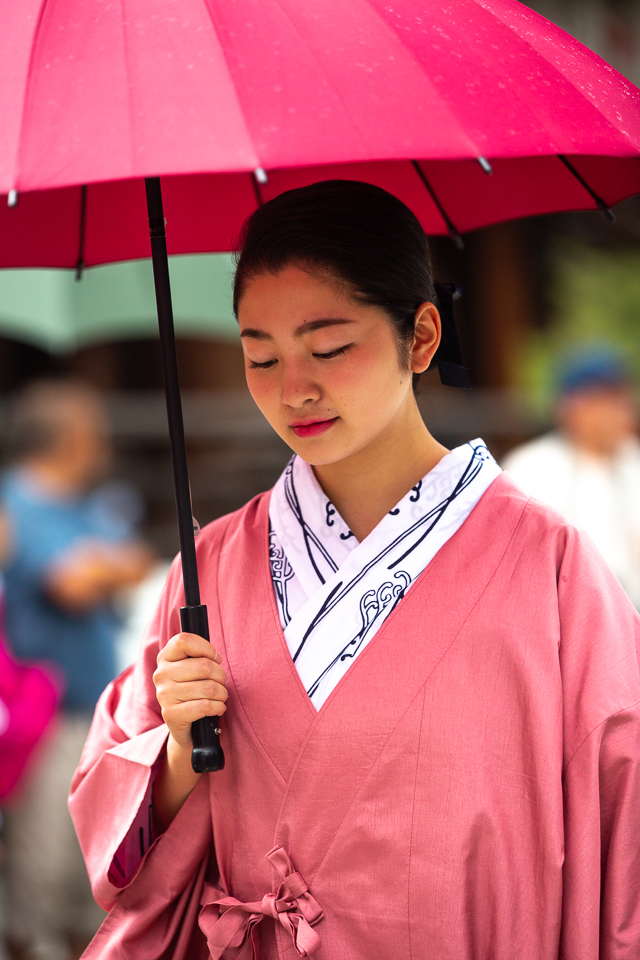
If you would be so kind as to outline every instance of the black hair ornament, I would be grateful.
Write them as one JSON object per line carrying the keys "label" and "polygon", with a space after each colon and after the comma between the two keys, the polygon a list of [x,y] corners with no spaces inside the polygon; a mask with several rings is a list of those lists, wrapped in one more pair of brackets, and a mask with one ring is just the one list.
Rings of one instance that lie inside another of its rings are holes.
{"label": "black hair ornament", "polygon": [[437,306],[440,314],[442,327],[440,344],[433,358],[431,366],[436,365],[439,371],[440,380],[443,385],[469,389],[471,386],[463,360],[454,317],[453,303],[462,296],[462,290],[453,284],[437,282],[433,283],[436,293]]}

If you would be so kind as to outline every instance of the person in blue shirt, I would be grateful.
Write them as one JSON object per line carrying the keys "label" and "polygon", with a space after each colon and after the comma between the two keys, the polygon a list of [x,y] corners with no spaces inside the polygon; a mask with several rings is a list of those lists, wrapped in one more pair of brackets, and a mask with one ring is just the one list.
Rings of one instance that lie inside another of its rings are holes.
{"label": "person in blue shirt", "polygon": [[14,654],[25,659],[48,661],[56,666],[64,687],[62,710],[55,732],[46,745],[17,805],[7,813],[5,829],[9,886],[9,934],[27,956],[44,960],[70,960],[70,942],[89,940],[101,918],[92,899],[84,867],[66,805],[69,784],[87,734],[91,715],[100,693],[116,674],[115,645],[118,626],[112,603],[117,592],[144,579],[152,561],[151,550],[134,537],[126,501],[115,486],[95,487],[107,468],[110,453],[106,416],[101,397],[82,383],[60,380],[34,382],[25,389],[14,404],[11,434],[14,462],[0,482],[0,502],[11,529],[12,550],[4,572],[4,610],[6,630]]}

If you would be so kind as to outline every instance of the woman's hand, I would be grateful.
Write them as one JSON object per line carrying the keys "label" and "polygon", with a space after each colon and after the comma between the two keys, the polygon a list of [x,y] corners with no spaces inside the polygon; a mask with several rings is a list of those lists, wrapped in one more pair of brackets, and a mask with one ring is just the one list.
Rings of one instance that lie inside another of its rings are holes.
{"label": "woman's hand", "polygon": [[191,723],[205,716],[219,716],[225,712],[228,693],[225,686],[226,674],[220,665],[221,657],[210,643],[197,635],[181,633],[170,640],[158,656],[156,669],[153,678],[163,718],[170,731],[165,760],[154,786],[153,803],[156,826],[160,831],[167,828],[199,781],[201,774],[194,773],[191,767]]}
{"label": "woman's hand", "polygon": [[220,665],[221,656],[208,641],[194,634],[182,633],[173,637],[160,652],[157,659],[157,668],[153,676],[158,701],[162,711],[162,716],[174,741],[182,747],[191,749],[192,744],[190,728],[193,722],[205,716],[221,716],[225,711],[228,692],[225,686],[226,674]]}

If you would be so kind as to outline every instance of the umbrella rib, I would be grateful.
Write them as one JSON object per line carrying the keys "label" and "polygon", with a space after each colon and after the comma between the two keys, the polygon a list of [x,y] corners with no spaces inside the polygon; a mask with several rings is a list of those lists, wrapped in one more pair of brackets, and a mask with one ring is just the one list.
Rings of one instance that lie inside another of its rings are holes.
{"label": "umbrella rib", "polygon": [[[368,0],[369,9],[377,16],[378,20],[386,30],[390,31],[399,43],[406,54],[424,75],[433,88],[441,103],[449,113],[452,122],[456,124],[458,131],[467,142],[471,156],[476,158],[482,164],[480,148],[458,116],[453,104],[442,96],[439,90],[427,74],[423,63],[411,48],[399,30],[371,4]],[[455,241],[457,246],[459,241]]]}
{"label": "umbrella rib", "polygon": [[[20,125],[20,134],[18,142],[18,146],[16,167],[19,168],[19,163],[23,139],[22,135],[25,122],[25,116],[27,112],[29,99],[29,92],[38,37],[40,32],[48,0],[42,0],[36,25],[33,34],[33,38],[29,58],[29,64],[27,78],[25,85],[24,95]],[[19,169],[14,170],[14,191],[10,192],[9,197],[13,192],[15,198],[14,203],[9,203],[10,206],[14,206],[17,202],[17,185]]]}
{"label": "umbrella rib", "polygon": [[120,24],[122,40],[122,47],[123,63],[127,80],[127,91],[128,113],[130,160],[132,175],[137,176],[134,171],[135,161],[134,141],[135,137],[133,91],[134,89],[133,78],[130,61],[130,54],[127,31],[126,27],[124,6],[121,2],[120,7]]}
{"label": "umbrella rib", "polygon": [[590,186],[569,160],[563,154],[558,154],[558,158],[575,178],[589,194],[599,208],[607,217],[611,222],[615,222],[615,215],[610,208],[605,202]]}
{"label": "umbrella rib", "polygon": [[85,264],[84,254],[85,250],[86,224],[87,194],[88,188],[84,183],[81,188],[80,213],[79,241],[78,254],[78,258],[76,264],[76,272],[75,277],[76,281],[81,280]]}
{"label": "umbrella rib", "polygon": [[423,184],[429,193],[447,227],[449,235],[459,250],[464,249],[464,241],[461,235],[454,225],[439,199],[421,167],[418,161],[412,160],[412,164]]}
{"label": "umbrella rib", "polygon": [[[203,1],[208,14],[211,26],[219,47],[220,55],[226,67],[227,74],[231,82],[239,115],[242,121],[247,138],[254,152],[254,162],[259,165],[264,161],[259,154],[253,130],[249,122],[246,105],[243,99],[240,87],[236,82],[236,73],[234,67],[230,61],[229,54],[222,39],[220,25],[215,16],[213,6],[207,0]],[[254,169],[263,169],[260,165]]]}
{"label": "umbrella rib", "polygon": [[258,207],[262,207],[264,202],[262,194],[258,180],[254,170],[250,175],[253,189],[256,201]]}
{"label": "umbrella rib", "polygon": [[[513,24],[504,19],[500,12],[490,5],[489,0],[475,0],[476,3],[484,9],[489,9],[495,18],[527,45],[534,54],[539,57],[564,81],[569,83],[575,92],[579,94],[596,112],[602,120],[632,147],[637,156],[638,145],[625,130],[617,126],[604,114],[590,97],[567,77],[558,64],[554,62],[526,36],[515,28]],[[544,20],[552,26],[554,30],[558,30],[580,46],[589,49],[583,44],[556,24],[548,20],[536,10],[525,6],[524,11],[518,11],[519,18],[532,16]],[[634,86],[627,78],[615,71],[631,88],[635,90]],[[601,61],[610,69],[614,69],[605,61]],[[520,102],[524,102],[520,96],[516,94]],[[589,190],[588,186],[584,183],[585,188]]]}
{"label": "umbrella rib", "polygon": [[339,87],[337,87],[324,64],[309,43],[306,38],[280,0],[273,0],[294,31],[300,38],[308,53],[313,59],[326,80],[327,84],[331,89],[340,103],[345,113],[349,118],[353,125],[354,132],[356,132],[365,153],[363,160],[372,160],[366,140],[356,116],[351,108],[346,104]]}

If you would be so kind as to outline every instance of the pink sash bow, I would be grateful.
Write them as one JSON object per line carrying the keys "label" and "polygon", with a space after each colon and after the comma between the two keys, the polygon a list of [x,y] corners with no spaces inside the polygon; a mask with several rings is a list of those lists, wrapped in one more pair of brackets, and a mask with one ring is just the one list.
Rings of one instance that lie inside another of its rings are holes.
{"label": "pink sash bow", "polygon": [[[306,957],[316,952],[321,946],[321,939],[312,927],[323,918],[322,909],[309,892],[308,886],[300,874],[294,870],[288,855],[282,847],[274,847],[266,856],[283,880],[275,893],[267,893],[260,902],[244,903],[233,897],[224,896],[223,892],[206,884],[199,924],[206,936],[212,960],[259,960],[259,940],[257,926],[266,915],[279,922],[289,932],[299,956]],[[220,898],[212,901],[211,896],[220,896]]]}

